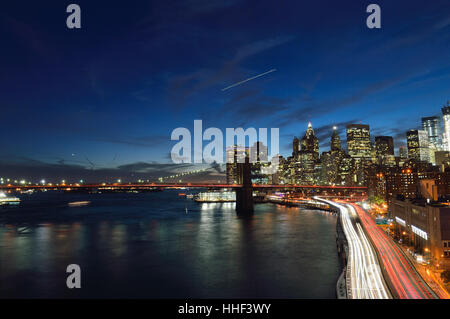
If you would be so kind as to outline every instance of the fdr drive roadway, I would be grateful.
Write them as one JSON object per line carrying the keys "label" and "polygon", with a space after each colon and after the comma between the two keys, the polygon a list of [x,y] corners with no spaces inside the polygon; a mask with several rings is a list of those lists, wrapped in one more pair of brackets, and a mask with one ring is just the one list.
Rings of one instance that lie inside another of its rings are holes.
{"label": "fdr drive roadway", "polygon": [[348,244],[348,251],[346,273],[346,282],[347,298],[352,299],[388,299],[392,298],[388,288],[384,280],[382,273],[375,251],[367,238],[362,228],[355,211],[347,205],[316,198],[339,209],[341,222]]}
{"label": "fdr drive roadway", "polygon": [[387,234],[379,227],[376,224],[369,214],[356,204],[350,204],[356,212],[366,231],[370,237],[374,246],[377,249],[379,258],[381,261],[386,279],[390,284],[389,286],[395,298],[406,299],[434,299],[439,298],[425,282],[401,250]]}
{"label": "fdr drive roadway", "polygon": [[392,298],[409,299],[433,299],[438,297],[420,276],[397,245],[378,227],[374,221],[362,208],[355,204],[343,204],[316,198],[339,209],[341,224],[347,240],[348,248],[346,272],[347,299],[388,299]]}

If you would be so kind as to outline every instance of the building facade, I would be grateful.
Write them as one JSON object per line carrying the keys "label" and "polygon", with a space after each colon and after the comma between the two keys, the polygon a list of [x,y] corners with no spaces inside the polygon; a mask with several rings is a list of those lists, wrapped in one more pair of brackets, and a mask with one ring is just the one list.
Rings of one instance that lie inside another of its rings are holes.
{"label": "building facade", "polygon": [[428,136],[428,140],[431,145],[433,145],[436,150],[441,150],[443,145],[442,144],[442,138],[441,121],[440,117],[436,116],[432,116],[434,117],[426,117],[422,118],[422,127],[425,132],[426,130],[426,132]]}
{"label": "building facade", "polygon": [[376,136],[375,139],[375,144],[376,156],[381,157],[389,155],[394,155],[394,144],[393,137],[391,136]]}
{"label": "building facade", "polygon": [[245,163],[245,157],[249,155],[249,148],[235,145],[233,146],[227,147],[226,152],[226,174],[227,184],[238,184],[238,172],[237,163]]}
{"label": "building facade", "polygon": [[338,127],[334,126],[331,138],[331,141],[330,150],[333,152],[341,151],[342,149],[340,137],[338,133],[337,128]]}
{"label": "building facade", "polygon": [[430,162],[430,154],[428,141],[428,137],[427,133],[423,130],[411,130],[406,133],[408,150],[408,158],[419,160],[419,161]]}
{"label": "building facade", "polygon": [[395,224],[395,236],[405,244],[414,247],[415,251],[422,256],[422,258],[432,263],[442,269],[450,269],[450,206],[437,203],[427,204],[427,201],[394,200],[391,206],[391,216],[394,220]]}
{"label": "building facade", "polygon": [[351,124],[347,126],[347,144],[348,154],[352,157],[358,160],[361,159],[366,159],[371,158],[371,152],[370,129],[369,125],[357,124]]}
{"label": "building facade", "polygon": [[449,151],[450,151],[450,102],[448,101],[447,100],[447,105],[442,108],[443,119],[444,129],[444,136],[443,134],[444,142],[444,149],[442,150]]}

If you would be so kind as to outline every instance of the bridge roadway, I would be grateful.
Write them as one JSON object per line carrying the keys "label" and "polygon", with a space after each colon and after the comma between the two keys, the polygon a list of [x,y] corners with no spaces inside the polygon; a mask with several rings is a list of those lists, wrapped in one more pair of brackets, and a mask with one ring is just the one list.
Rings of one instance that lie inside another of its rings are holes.
{"label": "bridge roadway", "polygon": [[[0,189],[69,189],[67,188],[75,189],[98,188],[118,188],[122,189],[137,188],[197,188],[240,188],[243,186],[239,184],[223,184],[189,183],[167,183],[161,184],[157,183],[137,184],[121,184],[116,183],[112,184],[63,184],[41,185],[14,185],[10,184],[4,185],[0,185]],[[259,189],[313,189],[338,190],[354,190],[367,191],[367,187],[353,186],[355,187],[347,186],[338,186],[316,185],[277,185],[253,184],[252,187]]]}
{"label": "bridge roadway", "polygon": [[346,272],[347,292],[348,299],[390,299],[392,296],[385,281],[374,249],[368,239],[360,223],[358,216],[353,207],[347,204],[340,204],[317,197],[315,199],[320,200],[339,209],[342,226],[348,243],[349,249]]}

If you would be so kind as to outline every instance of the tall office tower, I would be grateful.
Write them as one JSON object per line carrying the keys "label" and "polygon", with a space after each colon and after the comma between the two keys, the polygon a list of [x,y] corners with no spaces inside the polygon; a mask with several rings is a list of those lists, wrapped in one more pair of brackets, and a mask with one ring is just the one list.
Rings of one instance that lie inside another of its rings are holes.
{"label": "tall office tower", "polygon": [[389,155],[394,155],[394,146],[393,137],[389,136],[376,136],[375,139],[375,143],[376,155],[377,157],[381,157]]}
{"label": "tall office tower", "polygon": [[402,159],[404,159],[408,158],[407,147],[405,146],[400,146],[399,149],[399,157]]}
{"label": "tall office tower", "polygon": [[428,141],[428,136],[426,132],[422,130],[411,130],[406,133],[407,138],[408,152],[408,157],[417,160],[426,162],[430,162],[429,150]]}
{"label": "tall office tower", "polygon": [[277,154],[272,157],[271,163],[274,163],[276,159],[278,162],[278,169],[272,176],[272,184],[276,185],[281,184],[286,184],[289,182],[287,176],[288,178],[289,173],[288,168],[288,161],[281,155]]}
{"label": "tall office tower", "polygon": [[449,101],[447,101],[447,105],[442,108],[443,117],[444,127],[444,150],[446,151],[450,151],[450,106]]}
{"label": "tall office tower", "polygon": [[441,122],[440,117],[436,116],[432,117],[426,117],[422,118],[422,124],[423,130],[427,132],[428,136],[428,140],[430,144],[433,144],[435,149],[437,150],[441,150],[442,148],[442,137]]}
{"label": "tall office tower", "polygon": [[322,152],[320,159],[321,164],[319,178],[320,183],[326,185],[334,185],[338,183],[337,176],[338,178],[338,168],[340,163],[337,161],[335,157],[338,153],[337,151],[331,151],[327,152]]}
{"label": "tall office tower", "polygon": [[[317,138],[312,127],[310,122],[304,136],[300,141],[300,151],[298,151],[298,157],[293,154],[292,163],[292,170],[294,177],[295,183],[305,184],[314,184],[315,180],[316,167],[319,162],[319,143]],[[294,144],[294,153],[296,148]]]}
{"label": "tall office tower", "polygon": [[358,160],[363,159],[371,159],[371,148],[370,133],[370,129],[369,125],[357,124],[351,124],[347,126],[347,146],[349,155],[353,158]]}
{"label": "tall office tower", "polygon": [[355,170],[356,170],[355,163],[355,159],[346,154],[345,153],[338,167],[338,182],[342,185],[351,186],[355,184],[356,183],[356,179]]}
{"label": "tall office tower", "polygon": [[272,174],[268,174],[267,169],[270,165],[268,155],[268,147],[263,144],[265,143],[257,141],[251,146],[249,150],[250,155],[250,159],[251,179],[252,183],[263,184],[269,184],[272,180]]}
{"label": "tall office tower", "polygon": [[311,153],[315,161],[317,162],[319,158],[319,142],[317,137],[316,137],[311,123],[309,123],[308,126],[307,130],[304,136],[301,140],[301,152],[304,153],[306,152]]}
{"label": "tall office tower", "polygon": [[340,137],[337,131],[337,127],[335,125],[333,128],[333,132],[331,138],[331,151],[333,152],[342,150],[341,149],[341,144]]}
{"label": "tall office tower", "polygon": [[310,185],[314,184],[316,163],[317,163],[315,159],[314,153],[307,151],[301,151],[299,157],[299,163],[297,172],[298,176],[297,177],[297,181],[301,184],[306,185]]}
{"label": "tall office tower", "polygon": [[249,151],[248,147],[245,147],[235,145],[226,148],[226,170],[227,184],[236,184],[238,176],[237,175],[237,169],[238,163],[245,163],[245,157],[249,155]]}
{"label": "tall office tower", "polygon": [[428,144],[429,158],[429,162],[433,164],[434,165],[436,165],[436,159],[435,154],[437,151],[436,146],[433,144],[429,142]]}
{"label": "tall office tower", "polygon": [[265,143],[259,141],[254,143],[255,144],[250,147],[250,161],[251,163],[258,162],[268,162],[268,147],[263,144]]}

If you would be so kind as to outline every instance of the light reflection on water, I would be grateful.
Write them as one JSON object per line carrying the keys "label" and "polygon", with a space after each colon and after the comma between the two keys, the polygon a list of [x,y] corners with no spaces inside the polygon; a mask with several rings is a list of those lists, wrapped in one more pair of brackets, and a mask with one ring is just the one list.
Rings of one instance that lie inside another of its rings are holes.
{"label": "light reflection on water", "polygon": [[[327,213],[309,211],[269,204],[256,204],[254,218],[241,220],[235,216],[234,203],[197,203],[177,196],[177,192],[165,191],[158,193],[136,194],[74,194],[38,193],[22,198],[21,207],[1,210],[0,218],[0,297],[75,297],[222,298],[252,297],[257,298],[334,298],[336,281],[339,270],[335,241],[335,217]],[[65,285],[67,264],[78,263],[82,270],[82,289],[69,291]],[[90,206],[68,207],[66,203],[78,200],[91,200]],[[29,227],[27,232],[20,231],[24,226]]]}

